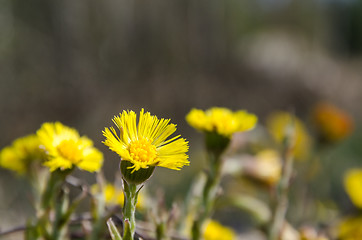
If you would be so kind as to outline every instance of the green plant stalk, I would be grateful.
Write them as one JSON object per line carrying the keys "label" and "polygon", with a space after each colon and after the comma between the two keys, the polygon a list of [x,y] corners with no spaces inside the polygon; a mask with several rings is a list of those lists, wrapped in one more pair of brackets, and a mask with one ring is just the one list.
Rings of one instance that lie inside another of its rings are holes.
{"label": "green plant stalk", "polygon": [[292,158],[288,160],[287,159],[285,169],[286,174],[282,177],[280,184],[280,194],[278,198],[273,216],[272,223],[270,231],[269,239],[272,240],[278,240],[284,223],[289,201],[288,200],[288,193],[290,177],[292,172],[293,159]]}
{"label": "green plant stalk", "polygon": [[124,188],[125,202],[123,210],[123,239],[126,240],[133,240],[134,238],[135,230],[136,226],[135,217],[135,213],[137,201],[138,194],[139,190],[137,192],[137,185],[132,183],[127,183],[124,179],[123,184],[124,182]]}
{"label": "green plant stalk", "polygon": [[38,219],[34,229],[38,229],[40,236],[47,240],[52,240],[53,238],[51,232],[51,225],[49,221],[49,216],[52,211],[55,207],[56,195],[57,197],[59,192],[68,172],[69,171],[63,172],[59,170],[55,170],[57,171],[51,172],[48,182],[41,197],[41,201],[40,206],[38,210],[37,215]]}
{"label": "green plant stalk", "polygon": [[62,190],[59,194],[57,198],[59,199],[55,204],[55,217],[52,228],[52,239],[55,240],[59,240],[64,239],[66,232],[66,228],[64,228],[65,225],[67,221],[67,219],[65,219],[64,213],[69,207],[69,191],[67,190]]}
{"label": "green plant stalk", "polygon": [[49,221],[49,216],[51,212],[55,211],[56,219],[56,223],[53,224],[58,224],[58,219],[59,215],[57,212],[60,205],[57,198],[58,197],[66,177],[73,169],[69,169],[62,171],[58,170],[51,172],[50,176],[40,200],[41,200],[40,207],[38,210],[37,215],[38,220],[35,226],[36,231],[38,231],[40,236],[47,240],[52,240],[58,238],[59,234],[57,233],[58,229],[55,231],[55,227],[52,228],[51,224]]}
{"label": "green plant stalk", "polygon": [[156,239],[159,240],[164,240],[168,239],[166,233],[166,226],[165,222],[160,222],[162,223],[157,224],[156,229]]}
{"label": "green plant stalk", "polygon": [[119,233],[111,218],[110,217],[107,221],[107,225],[111,236],[112,240],[122,240],[122,238]]}
{"label": "green plant stalk", "polygon": [[221,155],[222,151],[216,151],[208,148],[208,158],[210,167],[207,173],[207,179],[204,187],[203,192],[201,197],[202,211],[199,215],[199,218],[194,221],[192,228],[192,239],[197,240],[202,239],[203,230],[203,226],[205,222],[211,215],[213,210],[218,188],[220,183],[221,176],[222,164]]}
{"label": "green plant stalk", "polygon": [[[100,187],[100,192],[96,193],[98,194],[93,195],[91,205],[91,211],[94,222],[92,230],[88,240],[97,240],[101,238],[101,234],[103,233],[104,223],[107,221],[108,228],[110,229],[110,225],[111,223],[114,225],[111,219],[110,219],[111,215],[109,216],[105,216],[106,205],[105,204],[105,197],[103,193],[105,185],[105,180],[102,174],[103,173],[97,173],[96,177],[97,179],[98,186]],[[110,220],[109,224],[108,223]]]}
{"label": "green plant stalk", "polygon": [[[294,135],[292,131],[289,131],[289,135],[287,132],[283,147],[283,166],[281,179],[280,179],[276,195],[276,200],[273,207],[273,213],[269,230],[269,240],[276,240],[280,239],[282,228],[285,221],[285,218],[288,207],[289,202],[288,197],[290,182],[293,170],[293,165],[294,159],[293,155]],[[290,127],[295,131],[294,126]]]}

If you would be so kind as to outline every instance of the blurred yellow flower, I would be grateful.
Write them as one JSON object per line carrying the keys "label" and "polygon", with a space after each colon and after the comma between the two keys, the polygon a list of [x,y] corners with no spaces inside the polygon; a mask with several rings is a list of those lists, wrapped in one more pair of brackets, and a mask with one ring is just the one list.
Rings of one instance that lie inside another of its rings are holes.
{"label": "blurred yellow flower", "polygon": [[187,114],[186,119],[189,125],[200,131],[215,132],[226,137],[230,137],[233,133],[245,131],[250,130],[255,127],[257,121],[257,117],[253,114],[248,113],[247,111],[241,110],[234,112],[226,108],[215,107],[204,111],[197,109],[193,109]]}
{"label": "blurred yellow flower", "polygon": [[93,147],[93,142],[88,138],[84,136],[80,137],[78,132],[75,129],[65,126],[59,122],[53,123],[44,123],[37,132],[40,141],[46,152],[48,159],[44,164],[46,166],[50,168],[50,171],[54,171],[57,169],[63,170],[70,169],[76,166],[81,169],[91,172],[100,170],[103,162],[103,156],[101,152]]}
{"label": "blurred yellow flower", "polygon": [[338,239],[343,240],[361,240],[362,238],[362,218],[361,216],[359,217],[351,217],[343,220],[340,224],[338,228]]}
{"label": "blurred yellow flower", "polygon": [[[104,188],[103,191],[103,195],[106,205],[120,205],[122,208],[124,204],[124,194],[122,189],[116,188],[113,184],[107,183]],[[142,209],[144,205],[144,200],[143,191],[140,191],[138,197],[136,206],[138,209]],[[91,190],[92,194],[97,194],[99,190],[99,185],[95,184],[91,186]]]}
{"label": "blurred yellow flower", "polygon": [[295,140],[293,149],[296,159],[302,160],[308,157],[311,149],[311,138],[303,122],[296,117],[287,112],[275,112],[270,115],[267,119],[266,125],[269,131],[276,141],[280,143],[284,141],[286,133],[286,129],[289,124],[293,123],[295,127]]}
{"label": "blurred yellow flower", "polygon": [[187,141],[179,135],[167,140],[168,137],[176,131],[176,124],[170,124],[170,119],[159,119],[148,112],[144,113],[143,108],[140,113],[138,125],[136,119],[136,113],[133,111],[123,111],[120,115],[113,118],[114,123],[120,131],[119,136],[113,127],[107,128],[102,132],[106,139],[103,143],[120,156],[122,160],[128,161],[133,165],[128,168],[132,169],[133,167],[132,173],[142,168],[146,169],[150,166],[158,166],[176,170],[180,170],[181,167],[189,164],[187,152],[189,147]]}
{"label": "blurred yellow flower", "polygon": [[207,224],[204,233],[204,240],[231,240],[236,239],[236,233],[230,228],[224,226],[217,222],[213,220],[210,220]]}
{"label": "blurred yellow flower", "polygon": [[342,110],[331,104],[327,103],[318,103],[314,108],[312,112],[312,118],[314,123],[322,138],[329,141],[334,142],[341,140],[351,134],[352,130],[353,132],[354,125],[352,117]]}
{"label": "blurred yellow flower", "polygon": [[21,175],[26,173],[35,161],[40,165],[41,161],[44,159],[43,152],[40,148],[40,143],[38,138],[35,134],[31,134],[17,139],[13,142],[11,146],[8,146],[1,150],[0,155],[0,167],[2,167],[16,172]]}
{"label": "blurred yellow flower", "polygon": [[281,167],[282,169],[280,156],[277,151],[271,149],[267,149],[260,152],[255,156],[253,168],[248,170],[250,170],[249,174],[257,179],[270,185],[274,185],[275,184],[279,181],[281,174]]}
{"label": "blurred yellow flower", "polygon": [[[351,200],[354,205],[360,208],[362,208],[362,168],[360,169],[352,169],[346,172],[344,178],[344,186],[347,193]],[[362,224],[361,227],[362,229]]]}

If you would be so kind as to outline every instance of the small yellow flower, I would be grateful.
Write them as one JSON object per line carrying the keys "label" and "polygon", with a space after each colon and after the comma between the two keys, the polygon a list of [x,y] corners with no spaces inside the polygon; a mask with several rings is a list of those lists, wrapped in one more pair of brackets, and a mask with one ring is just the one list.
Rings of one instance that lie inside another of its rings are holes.
{"label": "small yellow flower", "polygon": [[274,185],[275,184],[279,181],[281,174],[281,170],[282,166],[281,162],[281,158],[277,151],[271,149],[267,149],[258,153],[253,160],[254,164],[244,169],[249,172],[247,173],[251,176],[257,179],[270,185]]}
{"label": "small yellow flower", "polygon": [[340,109],[335,106],[328,103],[319,103],[314,107],[312,114],[313,121],[318,130],[320,134],[324,139],[329,141],[334,142],[341,140],[351,134],[352,130],[353,132],[354,125],[352,117],[347,114],[347,113]]}
{"label": "small yellow flower", "polygon": [[236,238],[236,235],[234,231],[230,228],[226,227],[215,221],[211,220],[207,223],[204,233],[204,240],[232,240]]}
{"label": "small yellow flower", "polygon": [[343,240],[358,240],[362,239],[362,217],[350,217],[348,218],[343,220],[340,224],[338,228],[338,239]]}
{"label": "small yellow flower", "polygon": [[187,114],[186,119],[190,126],[191,126],[198,130],[208,132],[215,132],[226,137],[230,137],[233,133],[246,131],[254,128],[257,122],[257,117],[253,114],[251,114],[246,111],[242,110],[234,112],[226,108],[215,107],[204,111],[197,109],[193,109]]}
{"label": "small yellow flower", "polygon": [[127,168],[132,169],[132,173],[142,168],[146,169],[150,167],[158,166],[176,170],[180,170],[180,168],[186,165],[189,165],[188,156],[186,153],[188,150],[188,142],[179,135],[167,140],[166,139],[176,131],[176,124],[170,124],[170,119],[159,119],[148,112],[144,113],[142,108],[137,124],[136,113],[133,111],[123,111],[120,115],[113,118],[114,123],[120,131],[119,136],[113,127],[107,128],[102,132],[106,139],[103,143],[111,150],[117,153],[121,157],[122,161],[129,161],[132,165]]}
{"label": "small yellow flower", "polygon": [[[107,205],[119,205],[123,207],[124,203],[124,194],[122,189],[120,189],[116,188],[113,184],[107,183],[104,188],[103,192],[103,196]],[[137,203],[136,205],[137,209],[142,209],[144,205],[144,200],[143,191],[139,191],[141,192],[138,195]],[[99,185],[95,184],[91,186],[91,190],[92,194],[96,194],[99,190]]]}
{"label": "small yellow flower", "polygon": [[14,141],[11,146],[8,146],[1,150],[0,155],[0,167],[2,167],[14,171],[20,175],[24,174],[28,171],[30,167],[35,161],[40,164],[44,157],[43,152],[40,148],[40,143],[38,137],[34,134],[19,138]]}
{"label": "small yellow flower", "polygon": [[268,117],[266,125],[269,131],[274,138],[277,142],[282,143],[285,137],[286,133],[286,129],[289,124],[293,123],[295,127],[295,140],[293,149],[294,151],[294,155],[297,159],[302,160],[306,158],[310,152],[311,148],[311,138],[303,122],[296,117],[291,115],[290,113],[284,112],[275,112]]}
{"label": "small yellow flower", "polygon": [[48,159],[44,164],[46,166],[50,168],[50,171],[54,171],[58,169],[63,170],[70,169],[76,166],[81,169],[91,172],[100,170],[103,162],[103,156],[100,151],[93,147],[93,142],[88,138],[84,136],[80,137],[78,132],[75,129],[65,126],[59,122],[53,123],[44,123],[37,132],[40,141],[46,152]]}
{"label": "small yellow flower", "polygon": [[[354,205],[362,209],[362,169],[353,169],[348,171],[347,171],[344,177],[344,185],[345,189],[351,200]],[[361,227],[362,229],[362,224]]]}

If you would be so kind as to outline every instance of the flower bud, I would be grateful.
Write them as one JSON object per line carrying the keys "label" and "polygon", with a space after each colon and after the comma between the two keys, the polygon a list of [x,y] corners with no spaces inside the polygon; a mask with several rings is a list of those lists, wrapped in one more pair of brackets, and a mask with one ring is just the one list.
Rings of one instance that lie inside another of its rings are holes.
{"label": "flower bud", "polygon": [[152,175],[154,171],[155,167],[154,166],[150,166],[147,168],[140,168],[139,170],[135,171],[131,168],[133,165],[130,161],[125,160],[121,160],[120,167],[123,178],[129,183],[138,184],[140,184],[144,182],[149,179]]}

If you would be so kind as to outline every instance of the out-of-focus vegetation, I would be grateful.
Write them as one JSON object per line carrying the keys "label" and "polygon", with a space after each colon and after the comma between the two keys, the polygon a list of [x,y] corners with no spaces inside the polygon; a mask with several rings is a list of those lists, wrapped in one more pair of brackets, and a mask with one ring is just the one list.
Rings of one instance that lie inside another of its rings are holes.
{"label": "out-of-focus vegetation", "polygon": [[[162,187],[165,192],[166,205],[170,207],[175,199],[183,199],[196,173],[204,167],[205,159],[202,149],[202,136],[186,125],[185,116],[192,107],[205,109],[211,106],[225,106],[232,109],[245,109],[258,115],[260,126],[267,125],[270,113],[278,111],[290,112],[297,116],[308,131],[311,148],[306,161],[295,161],[296,176],[292,175],[291,204],[305,198],[304,205],[290,205],[287,218],[294,227],[329,224],[343,216],[352,216],[358,212],[346,192],[343,179],[347,170],[360,167],[362,159],[362,131],[360,125],[362,115],[359,104],[362,100],[362,2],[357,0],[224,0],[198,0],[109,1],[37,0],[30,1],[4,0],[0,2],[0,132],[0,149],[8,146],[16,138],[33,133],[46,121],[60,121],[79,130],[81,135],[86,134],[105,155],[103,170],[108,181],[114,181],[114,169],[118,169],[119,159],[104,146],[101,132],[112,117],[125,109],[146,109],[158,115],[172,118],[183,137],[190,141],[190,167],[176,173],[161,169],[147,184],[152,191]],[[270,161],[276,166],[279,150],[270,133],[262,127],[257,127],[252,133],[234,136],[229,150],[234,154],[243,154],[243,179],[236,183],[227,178],[221,184],[225,192],[240,188],[249,194],[254,192],[254,182],[267,189],[276,181],[280,166],[275,168],[271,177],[259,169],[269,169]],[[6,170],[0,170],[0,231],[26,223],[26,219],[34,213],[29,202],[33,202],[27,181]],[[336,127],[327,119],[313,115],[316,104],[322,101],[330,103],[345,111],[353,121],[353,128],[343,125],[338,133],[330,133]],[[217,211],[218,220],[234,228],[238,233],[259,234],[252,231],[255,221],[243,211],[237,211],[234,221],[228,221],[228,215],[235,212],[234,206]],[[95,180],[92,175],[77,171],[76,175],[94,184]],[[349,133],[341,138],[328,139],[329,134],[337,135],[344,130]],[[318,121],[325,121],[323,129],[318,126]],[[267,192],[255,194],[263,199]],[[249,201],[240,198],[239,205]],[[271,160],[264,156],[275,156]]]}

